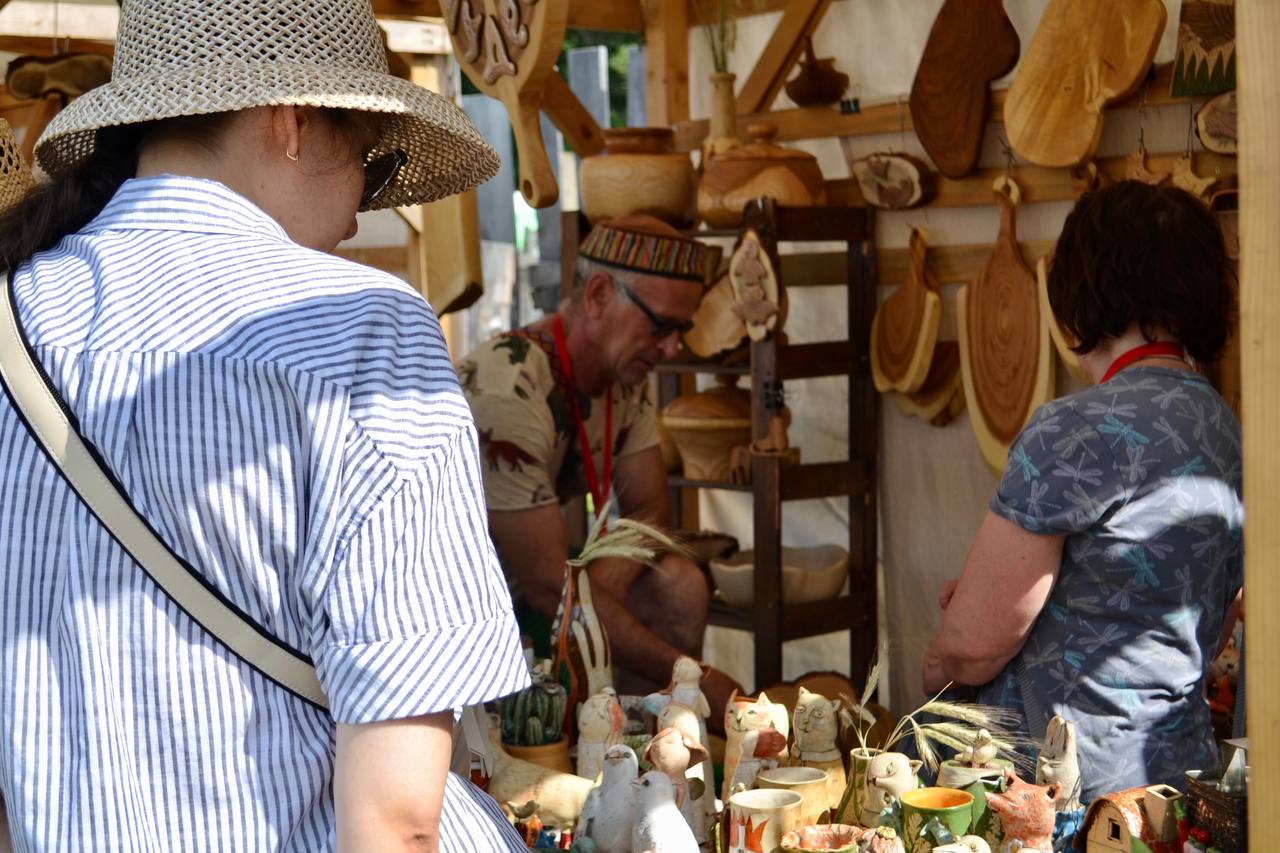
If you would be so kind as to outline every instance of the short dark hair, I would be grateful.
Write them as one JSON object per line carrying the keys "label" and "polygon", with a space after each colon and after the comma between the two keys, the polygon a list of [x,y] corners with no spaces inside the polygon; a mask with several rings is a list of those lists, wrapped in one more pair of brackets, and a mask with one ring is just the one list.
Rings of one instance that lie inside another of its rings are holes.
{"label": "short dark hair", "polygon": [[1218,222],[1205,204],[1184,190],[1170,186],[1158,187],[1135,181],[1125,181],[1084,194],[1067,217],[1049,268],[1047,284],[1050,305],[1060,325],[1078,341],[1073,348],[1079,354],[1094,350],[1103,339],[1120,336],[1129,326],[1136,324],[1149,341],[1159,328],[1167,331],[1200,363],[1211,363],[1219,356],[1232,331],[1236,313],[1236,278]]}

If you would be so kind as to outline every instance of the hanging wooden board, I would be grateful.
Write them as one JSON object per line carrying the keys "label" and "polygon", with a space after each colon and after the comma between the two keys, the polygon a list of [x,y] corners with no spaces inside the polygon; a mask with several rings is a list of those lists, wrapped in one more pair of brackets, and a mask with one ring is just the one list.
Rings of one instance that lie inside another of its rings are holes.
{"label": "hanging wooden board", "polygon": [[1086,385],[1093,384],[1092,379],[1082,366],[1076,353],[1071,350],[1069,337],[1058,322],[1053,312],[1049,299],[1047,283],[1047,267],[1050,256],[1046,254],[1037,261],[1036,273],[1040,310],[1045,317],[1050,318],[1049,327],[1051,337],[1058,356],[1073,377]]}
{"label": "hanging wooden board", "polygon": [[1103,111],[1106,105],[1130,95],[1145,78],[1166,23],[1166,10],[1162,0],[1050,0],[1011,86],[1004,107],[1005,128],[1012,148],[1025,159],[1042,166],[1067,167],[1079,165],[1093,156],[1101,134]]}
{"label": "hanging wooden board", "polygon": [[939,341],[936,346],[927,378],[918,391],[909,395],[900,394],[894,395],[899,410],[904,414],[917,417],[936,427],[943,427],[955,419],[965,407],[965,398],[962,375],[959,343],[955,341]]}
{"label": "hanging wooden board", "polygon": [[1237,110],[1236,93],[1232,91],[1213,98],[1206,103],[1197,111],[1195,120],[1197,136],[1206,149],[1220,154],[1235,155],[1237,150]]}
{"label": "hanging wooden board", "polygon": [[884,209],[907,209],[926,204],[933,199],[937,189],[936,177],[927,164],[918,158],[901,152],[884,152],[857,158],[850,162],[850,169],[858,183],[863,200],[869,205]]}
{"label": "hanging wooden board", "polygon": [[955,180],[974,170],[980,155],[988,107],[990,82],[1008,73],[1017,63],[1020,47],[1017,32],[1005,13],[1002,0],[945,0],[933,24],[912,85],[909,104],[915,131],[923,146],[942,174]]}
{"label": "hanging wooden board", "polygon": [[552,206],[558,198],[558,187],[541,134],[540,114],[549,76],[555,74],[554,64],[563,44],[569,3],[533,0],[439,0],[458,64],[481,92],[502,102],[508,113],[516,141],[520,191],[528,203],[535,208]]}
{"label": "hanging wooden board", "polygon": [[1003,177],[994,183],[1002,222],[993,253],[974,280],[959,291],[957,308],[963,382],[970,420],[985,461],[996,473],[1004,469],[1009,447],[1036,408],[1053,398],[1054,376],[1048,315],[1040,307],[1036,278],[1020,254],[1016,241],[1016,205],[1021,195],[1015,183]]}
{"label": "hanging wooden board", "polygon": [[878,309],[872,322],[870,346],[873,382],[879,392],[895,391],[908,394],[919,390],[927,378],[937,340],[941,314],[941,302],[936,281],[926,268],[927,233],[922,229],[913,229],[910,240],[911,261],[906,280]]}
{"label": "hanging wooden board", "polygon": [[1170,89],[1172,97],[1182,97],[1220,93],[1236,89],[1235,56],[1235,0],[1183,0],[1180,9],[1178,31],[1178,43]]}

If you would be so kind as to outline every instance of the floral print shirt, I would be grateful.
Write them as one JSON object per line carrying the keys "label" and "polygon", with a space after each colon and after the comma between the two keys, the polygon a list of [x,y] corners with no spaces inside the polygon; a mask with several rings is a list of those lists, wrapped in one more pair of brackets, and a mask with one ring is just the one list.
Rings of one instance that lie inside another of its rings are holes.
{"label": "floral print shirt", "polygon": [[1040,407],[1016,441],[990,509],[1028,531],[1066,536],[1059,578],[1018,656],[983,690],[980,700],[1021,710],[1034,739],[1042,737],[1049,718],[1056,713],[1076,723],[1083,798],[1157,782],[1182,787],[1184,770],[1216,766],[1217,755],[1203,684],[1216,651],[1224,615],[1243,582],[1241,434],[1237,418],[1211,385],[1198,374],[1165,368],[1135,366],[1103,384]]}

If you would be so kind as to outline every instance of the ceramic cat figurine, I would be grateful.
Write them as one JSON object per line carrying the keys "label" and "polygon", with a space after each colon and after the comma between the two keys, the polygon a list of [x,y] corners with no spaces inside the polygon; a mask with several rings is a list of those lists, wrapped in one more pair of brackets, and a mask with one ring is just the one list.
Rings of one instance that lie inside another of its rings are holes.
{"label": "ceramic cat figurine", "polygon": [[1058,784],[1060,793],[1056,803],[1057,812],[1068,813],[1080,810],[1081,777],[1076,750],[1076,736],[1074,723],[1056,715],[1048,722],[1045,743],[1037,758],[1036,771],[1036,784],[1041,785]]}
{"label": "ceramic cat figurine", "polygon": [[644,756],[653,768],[666,774],[672,783],[676,804],[701,846],[707,839],[707,824],[701,796],[705,787],[703,780],[695,780],[692,792],[686,774],[691,766],[698,766],[709,757],[709,752],[697,741],[696,737],[675,728],[667,728],[658,732],[651,740],[645,750]]}
{"label": "ceramic cat figurine", "polygon": [[588,698],[578,709],[577,720],[579,740],[577,750],[577,775],[592,780],[602,771],[604,754],[608,748],[622,742],[622,732],[624,724],[624,715],[613,688],[608,687]]}
{"label": "ceramic cat figurine", "polygon": [[735,690],[726,706],[725,715],[726,747],[723,785],[721,791],[721,800],[726,803],[738,783],[750,788],[758,771],[767,766],[777,766],[786,748],[788,724],[786,706],[770,701],[765,693],[754,699],[739,696]]}
{"label": "ceramic cat figurine", "polygon": [[623,743],[607,748],[603,762],[603,777],[600,784],[587,795],[578,824],[578,836],[593,841],[596,853],[629,853],[636,798],[635,788],[638,775],[638,761],[632,749]]}
{"label": "ceramic cat figurine", "polygon": [[1007,769],[1005,775],[1005,793],[988,793],[987,798],[989,808],[1000,817],[1006,847],[1018,843],[1021,850],[1048,853],[1052,850],[1052,837],[1055,825],[1056,803],[1060,794],[1060,788],[1056,783],[1045,786],[1033,785],[1018,778],[1012,769]]}
{"label": "ceramic cat figurine", "polygon": [[894,804],[903,793],[918,786],[917,774],[923,762],[912,760],[899,752],[878,753],[870,762],[866,774],[866,790],[859,822],[864,826],[874,827],[879,825],[880,813]]}
{"label": "ceramic cat figurine", "polygon": [[852,727],[854,723],[853,715],[840,700],[832,700],[801,686],[792,719],[793,745],[791,766],[809,766],[828,772],[828,803],[833,812],[838,807],[847,783],[844,766],[838,743],[841,722]]}

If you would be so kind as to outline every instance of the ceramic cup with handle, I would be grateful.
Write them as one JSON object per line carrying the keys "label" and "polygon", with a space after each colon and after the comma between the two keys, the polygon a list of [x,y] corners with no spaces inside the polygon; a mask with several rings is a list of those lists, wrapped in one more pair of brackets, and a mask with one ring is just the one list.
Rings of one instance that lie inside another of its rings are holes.
{"label": "ceramic cup with handle", "polygon": [[907,853],[930,853],[936,845],[935,838],[926,831],[928,824],[935,819],[955,837],[961,837],[969,830],[972,817],[973,795],[966,791],[939,787],[924,787],[904,792],[900,797],[904,847]]}
{"label": "ceramic cup with handle", "polygon": [[793,790],[763,788],[741,791],[731,796],[729,802],[728,843],[726,849],[729,853],[774,853],[781,850],[781,839],[785,833],[799,827],[803,795]]}
{"label": "ceramic cup with handle", "polygon": [[803,799],[800,808],[800,824],[806,826],[828,821],[823,820],[823,815],[829,812],[829,804],[827,800],[827,788],[828,772],[818,768],[800,766],[796,767],[780,767],[761,771],[756,778],[756,784],[758,789],[769,789],[790,790],[801,794]]}

